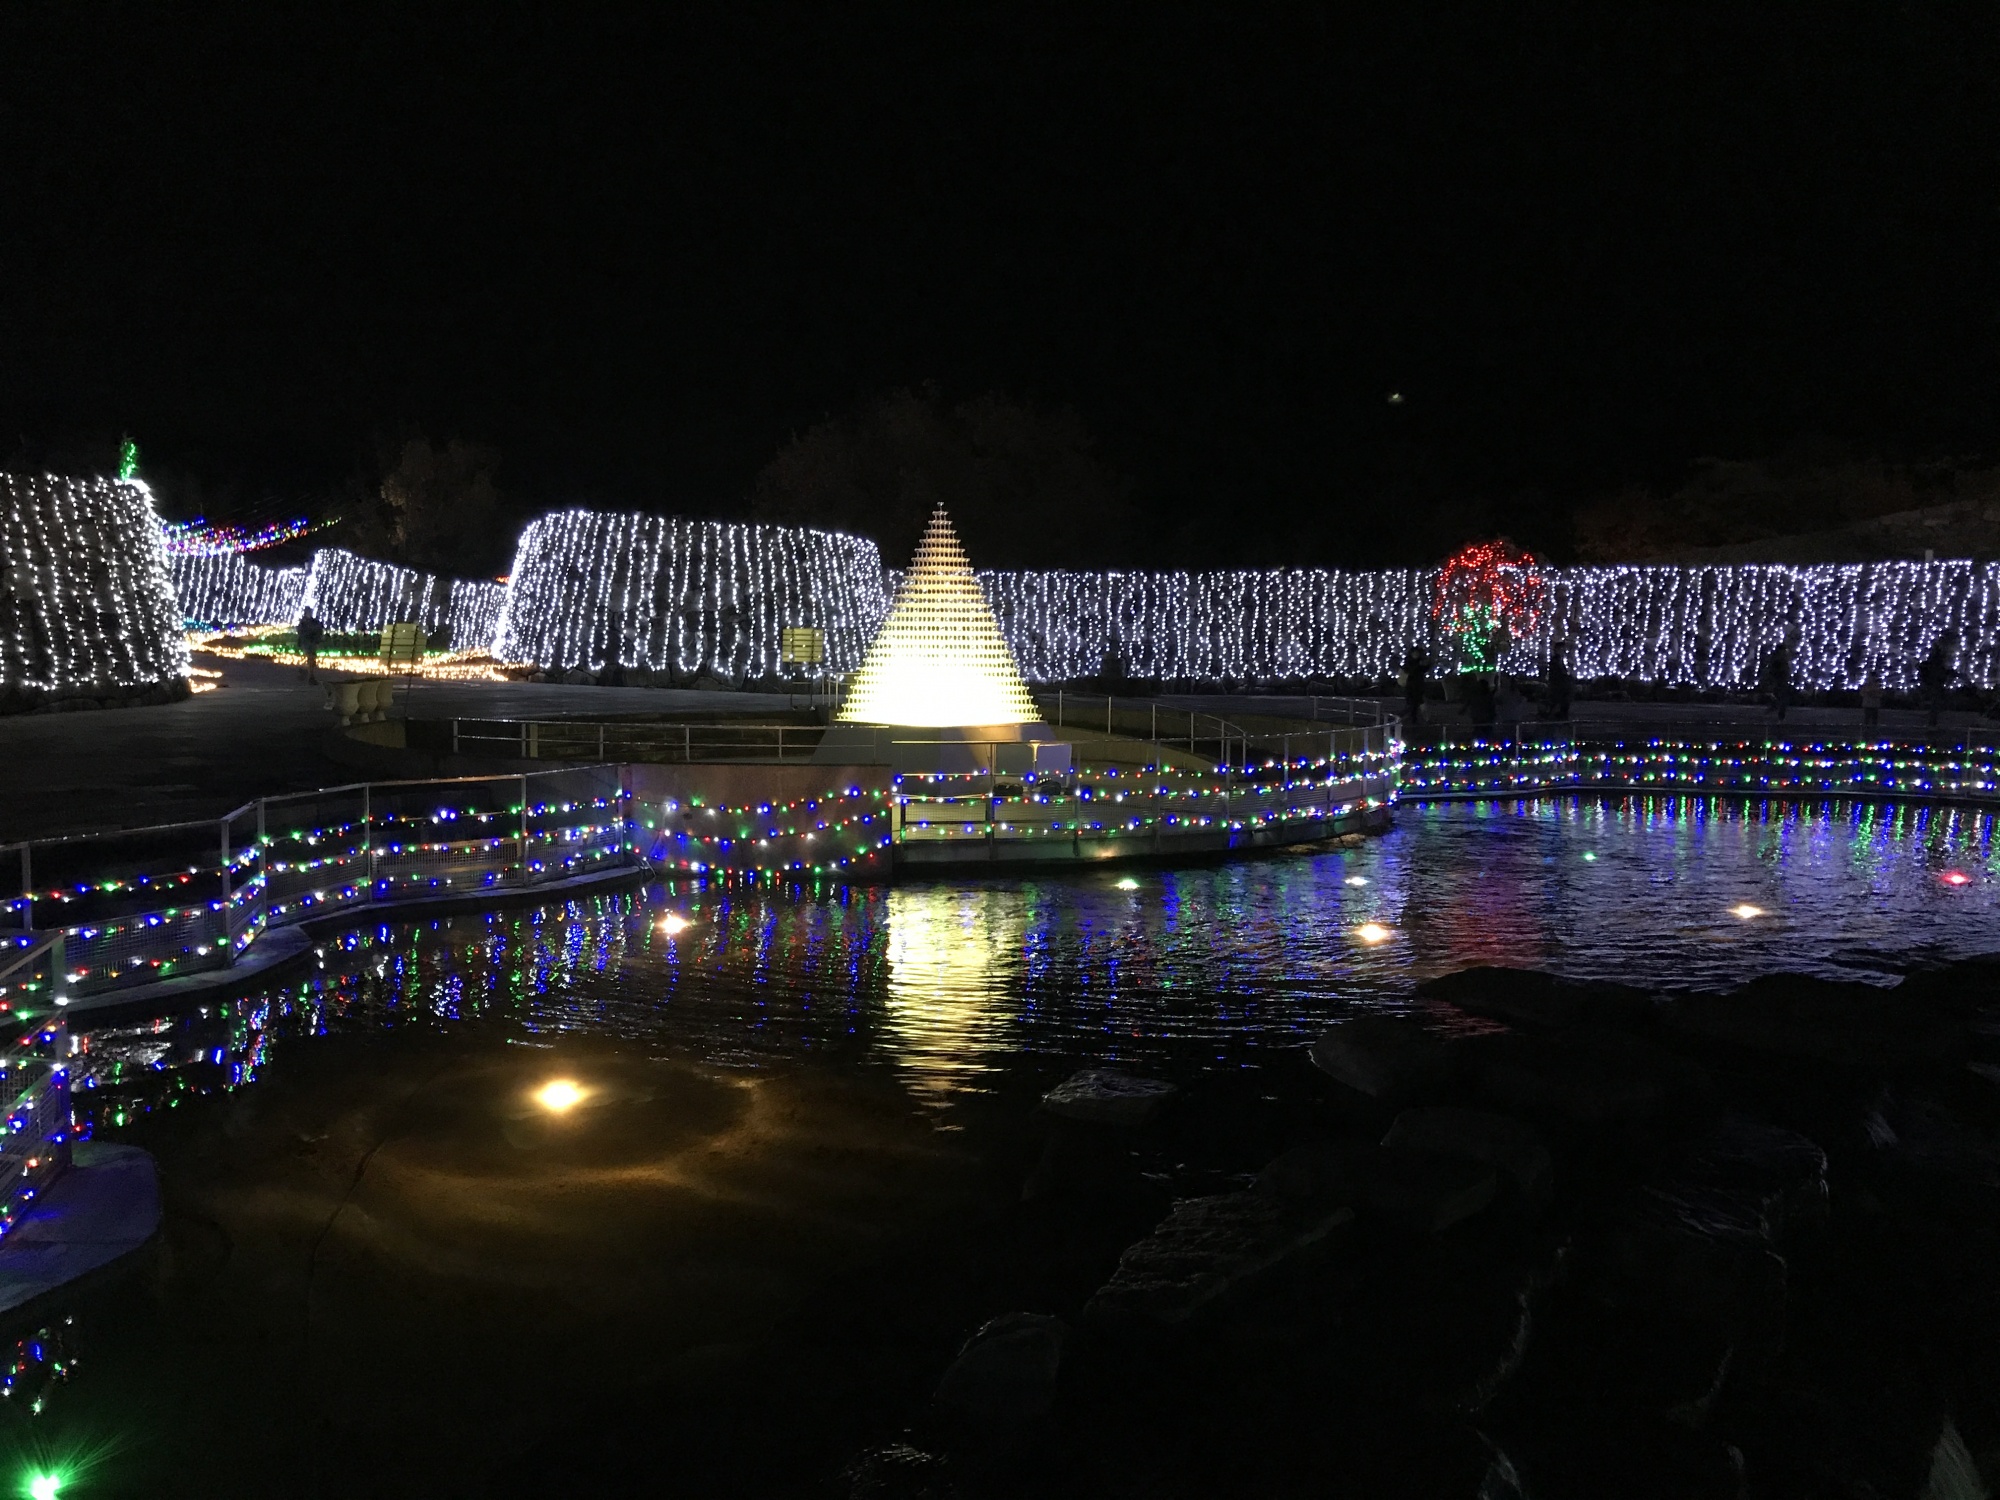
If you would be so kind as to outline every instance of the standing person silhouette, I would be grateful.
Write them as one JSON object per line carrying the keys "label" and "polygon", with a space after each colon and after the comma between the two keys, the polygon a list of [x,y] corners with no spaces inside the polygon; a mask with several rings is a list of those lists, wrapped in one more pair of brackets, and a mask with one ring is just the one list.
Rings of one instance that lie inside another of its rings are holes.
{"label": "standing person silhouette", "polygon": [[317,684],[317,656],[324,633],[323,626],[309,606],[301,615],[296,628],[297,641],[306,658],[305,671],[306,678],[309,683]]}
{"label": "standing person silhouette", "polygon": [[1406,656],[1403,669],[1406,725],[1413,726],[1421,722],[1422,708],[1431,661],[1421,645],[1413,645]]}
{"label": "standing person silhouette", "polygon": [[1919,664],[1917,676],[1927,710],[1928,727],[1937,727],[1954,672],[1952,661],[1956,653],[1957,639],[1955,633],[1947,631],[1936,638],[1923,662]]}

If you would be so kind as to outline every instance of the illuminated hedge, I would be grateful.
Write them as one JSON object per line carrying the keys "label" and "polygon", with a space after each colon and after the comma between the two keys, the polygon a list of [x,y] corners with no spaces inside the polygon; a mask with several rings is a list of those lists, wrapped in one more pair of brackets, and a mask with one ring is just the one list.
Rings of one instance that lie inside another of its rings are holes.
{"label": "illuminated hedge", "polygon": [[186,677],[188,659],[176,597],[167,569],[159,522],[148,489],[137,481],[0,474],[0,690],[10,694],[105,695],[165,684]]}
{"label": "illuminated hedge", "polygon": [[780,632],[789,625],[824,629],[827,670],[850,671],[858,664],[886,609],[880,553],[872,541],[818,530],[572,510],[542,517],[522,533],[496,643],[497,655],[554,669],[598,669],[607,664],[742,679],[771,675],[780,669]]}

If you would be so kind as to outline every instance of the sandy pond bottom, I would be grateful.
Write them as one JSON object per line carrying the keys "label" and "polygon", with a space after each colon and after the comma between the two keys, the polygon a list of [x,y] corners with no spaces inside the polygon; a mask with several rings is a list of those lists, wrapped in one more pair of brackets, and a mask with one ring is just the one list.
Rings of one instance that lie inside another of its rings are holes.
{"label": "sandy pond bottom", "polygon": [[[65,1472],[64,1496],[821,1494],[849,1456],[904,1431],[967,1333],[992,1314],[1026,1308],[1071,1318],[1174,1196],[1235,1188],[1297,1134],[1315,1082],[1301,1050],[1329,1022],[1358,1011],[1431,1013],[1416,984],[1473,963],[1514,964],[1650,987],[1723,989],[1774,969],[1878,981],[1997,946],[2000,882],[1990,817],[1851,805],[1636,800],[1404,807],[1394,833],[1356,848],[1214,867],[811,892],[669,887],[343,935],[306,976],[195,1015],[115,1018],[86,1026],[78,1113],[100,1135],[144,1145],[160,1158],[169,1219],[157,1256],[137,1275],[50,1312],[45,1337],[25,1329],[4,1434],[17,1469]],[[1033,1101],[1074,1067],[1109,1064],[1175,1079],[1190,1095],[1172,1130],[1144,1144],[1134,1191],[1077,1208],[1020,1192],[1044,1148]],[[556,1078],[581,1091],[560,1113],[535,1099]],[[1133,1493],[1181,1494],[1161,1477]]]}

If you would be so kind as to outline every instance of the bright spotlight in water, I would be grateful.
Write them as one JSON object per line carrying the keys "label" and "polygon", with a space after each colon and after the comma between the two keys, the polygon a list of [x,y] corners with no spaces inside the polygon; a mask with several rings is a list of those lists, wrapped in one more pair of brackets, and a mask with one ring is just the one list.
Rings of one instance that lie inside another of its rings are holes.
{"label": "bright spotlight in water", "polygon": [[1581,857],[1586,862],[1593,862],[1597,859],[1594,851],[1585,851]]}
{"label": "bright spotlight in water", "polygon": [[1947,872],[1941,877],[1944,883],[1953,886],[1962,886],[1970,883],[1971,877],[1962,871],[1953,870]]}
{"label": "bright spotlight in water", "polygon": [[1391,930],[1379,924],[1371,922],[1360,925],[1356,930],[1356,935],[1361,942],[1372,946],[1385,941],[1392,936]]}
{"label": "bright spotlight in water", "polygon": [[678,913],[670,912],[661,918],[659,925],[661,930],[670,936],[676,935],[693,925],[690,920]]}
{"label": "bright spotlight in water", "polygon": [[1365,887],[1370,883],[1366,877],[1358,875],[1353,875],[1346,878],[1344,883],[1351,887]]}
{"label": "bright spotlight in water", "polygon": [[1115,888],[1122,890],[1135,890],[1139,888],[1139,882],[1130,876],[1121,878],[1115,882]]}
{"label": "bright spotlight in water", "polygon": [[1763,909],[1748,903],[1743,903],[1730,908],[1732,914],[1742,920],[1752,920],[1765,915]]}
{"label": "bright spotlight in water", "polygon": [[48,1474],[38,1474],[30,1477],[27,1492],[31,1500],[57,1500],[62,1481],[60,1475]]}
{"label": "bright spotlight in water", "polygon": [[551,1113],[565,1113],[581,1101],[586,1092],[576,1083],[568,1079],[555,1079],[546,1084],[534,1094],[535,1101]]}

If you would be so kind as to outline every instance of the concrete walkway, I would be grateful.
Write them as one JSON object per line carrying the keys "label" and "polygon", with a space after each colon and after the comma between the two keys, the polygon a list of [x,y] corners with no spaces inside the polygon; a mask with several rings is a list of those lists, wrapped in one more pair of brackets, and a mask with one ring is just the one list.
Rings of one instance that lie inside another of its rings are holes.
{"label": "concrete walkway", "polygon": [[[223,688],[170,705],[0,717],[0,843],[215,817],[254,798],[368,779],[327,756],[322,744],[336,725],[323,688],[304,683],[295,669],[197,656],[197,665],[225,672]],[[785,708],[789,699],[771,695],[636,688],[604,688],[525,683],[417,681],[410,709],[416,717],[543,717]],[[395,713],[404,712],[406,692],[398,685]]]}
{"label": "concrete walkway", "polygon": [[0,1248],[0,1313],[10,1313],[143,1247],[160,1227],[161,1205],[153,1157],[133,1146],[84,1141],[74,1145],[72,1166],[55,1180],[43,1197],[25,1212]]}
{"label": "concrete walkway", "polygon": [[[0,843],[214,817],[257,797],[350,783],[367,778],[325,754],[324,743],[336,725],[323,688],[304,683],[295,668],[198,656],[197,665],[224,671],[223,688],[172,705],[0,718]],[[419,681],[408,696],[399,685],[395,712],[420,718],[467,717],[515,718],[784,709],[791,701],[782,695],[521,683]],[[1572,717],[1579,728],[1616,726],[1662,732],[1712,727],[1768,732],[1777,727],[1768,708],[1752,704],[1579,702]],[[1308,698],[1231,694],[1169,695],[1160,701],[1224,717],[1257,713],[1309,715]],[[1859,727],[1857,709],[1795,707],[1784,728],[1791,733]],[[1958,711],[1945,716],[1945,728],[1991,739],[2000,725]],[[1430,702],[1425,723],[1470,730],[1462,707]],[[1885,731],[1921,731],[1923,713],[1891,708],[1882,714]],[[1090,724],[1087,694],[1068,716],[1079,728]],[[1384,700],[1383,707],[1400,713],[1400,700]]]}

